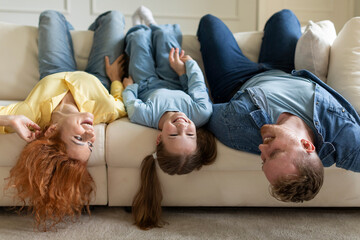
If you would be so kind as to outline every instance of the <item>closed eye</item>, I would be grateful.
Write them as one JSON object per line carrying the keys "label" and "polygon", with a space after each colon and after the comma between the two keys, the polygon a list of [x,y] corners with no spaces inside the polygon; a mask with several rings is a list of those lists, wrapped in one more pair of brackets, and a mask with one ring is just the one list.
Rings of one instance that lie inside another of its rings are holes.
{"label": "closed eye", "polygon": [[82,141],[83,140],[81,136],[74,136],[74,138],[80,141]]}
{"label": "closed eye", "polygon": [[178,134],[171,134],[168,136],[178,136]]}

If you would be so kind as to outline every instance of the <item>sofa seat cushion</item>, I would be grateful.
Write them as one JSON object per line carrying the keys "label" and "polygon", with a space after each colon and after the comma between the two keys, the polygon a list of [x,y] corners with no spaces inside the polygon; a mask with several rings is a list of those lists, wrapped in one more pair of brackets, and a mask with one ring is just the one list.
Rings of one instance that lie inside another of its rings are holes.
{"label": "sofa seat cushion", "polygon": [[[155,150],[155,139],[159,132],[158,130],[132,123],[127,118],[123,118],[109,124],[106,130],[106,160],[109,168],[117,167],[122,168],[139,168],[144,157],[154,152]],[[217,141],[218,154],[217,161],[213,164],[202,168],[202,171],[225,171],[256,170],[261,170],[261,160],[259,155],[257,155],[231,149]]]}

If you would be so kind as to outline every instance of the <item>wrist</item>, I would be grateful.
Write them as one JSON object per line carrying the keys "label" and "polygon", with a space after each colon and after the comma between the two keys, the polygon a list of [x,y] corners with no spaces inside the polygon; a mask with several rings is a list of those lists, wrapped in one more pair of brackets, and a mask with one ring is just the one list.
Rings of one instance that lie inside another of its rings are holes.
{"label": "wrist", "polygon": [[12,119],[14,119],[14,116],[12,115],[0,115],[0,126],[11,126]]}

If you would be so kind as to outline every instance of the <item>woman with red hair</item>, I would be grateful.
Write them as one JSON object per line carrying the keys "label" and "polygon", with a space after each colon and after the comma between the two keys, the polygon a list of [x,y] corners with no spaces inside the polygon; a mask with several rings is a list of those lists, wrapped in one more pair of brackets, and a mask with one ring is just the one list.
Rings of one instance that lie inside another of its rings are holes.
{"label": "woman with red hair", "polygon": [[107,12],[99,16],[88,29],[94,31],[93,44],[85,71],[77,71],[70,30],[74,29],[61,13],[54,11],[46,11],[40,14],[38,39],[39,53],[39,70],[41,79],[24,101],[0,108],[0,133],[16,132],[20,137],[28,142],[22,152],[15,166],[11,169],[7,187],[17,189],[15,197],[28,206],[35,219],[38,228],[45,231],[63,221],[67,215],[72,219],[80,215],[84,206],[89,213],[88,206],[95,188],[93,180],[87,169],[87,162],[93,150],[93,144],[95,140],[94,124],[111,122],[126,115],[121,95],[123,90],[122,80],[125,60],[122,54],[124,42],[124,19],[121,13],[114,11]]}

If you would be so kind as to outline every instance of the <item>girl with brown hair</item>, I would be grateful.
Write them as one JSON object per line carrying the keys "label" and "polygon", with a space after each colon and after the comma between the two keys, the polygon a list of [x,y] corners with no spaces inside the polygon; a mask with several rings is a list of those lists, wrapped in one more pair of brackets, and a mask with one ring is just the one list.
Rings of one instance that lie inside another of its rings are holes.
{"label": "girl with brown hair", "polygon": [[[85,72],[77,70],[70,31],[73,29],[61,13],[54,11],[46,11],[40,14],[38,39],[39,53],[39,68],[41,81],[36,85],[24,101],[0,108],[0,133],[16,132],[25,140],[29,142],[24,148],[15,166],[11,169],[8,181],[8,188],[16,188],[15,197],[23,202],[23,206],[28,205],[28,210],[34,215],[38,229],[45,230],[52,228],[58,223],[64,221],[68,215],[72,220],[81,213],[84,207],[90,212],[88,207],[95,188],[93,180],[87,169],[87,162],[93,150],[93,144],[95,140],[94,124],[111,122],[126,115],[121,96],[123,87],[120,81],[123,77],[124,59],[122,55],[124,36],[124,19],[121,13],[115,11],[107,12],[99,16],[89,29],[94,31],[93,45]],[[111,84],[111,96],[109,93]]]}
{"label": "girl with brown hair", "polygon": [[163,171],[171,175],[178,174],[186,174],[214,162],[216,155],[216,146],[214,136],[209,132],[201,128],[208,120],[212,113],[212,104],[209,97],[202,72],[196,62],[182,50],[180,50],[182,36],[179,25],[156,25],[150,10],[142,6],[138,9],[133,18],[138,25],[142,20],[150,26],[136,25],[128,31],[126,38],[126,47],[125,52],[130,56],[129,71],[129,78],[124,78],[124,85],[125,89],[123,93],[124,102],[131,122],[155,128],[161,130],[156,140],[156,151],[144,158],[141,167],[141,185],[138,192],[134,198],[132,209],[136,225],[143,229],[148,229],[162,226],[161,213],[162,192],[156,170],[156,162]]}

